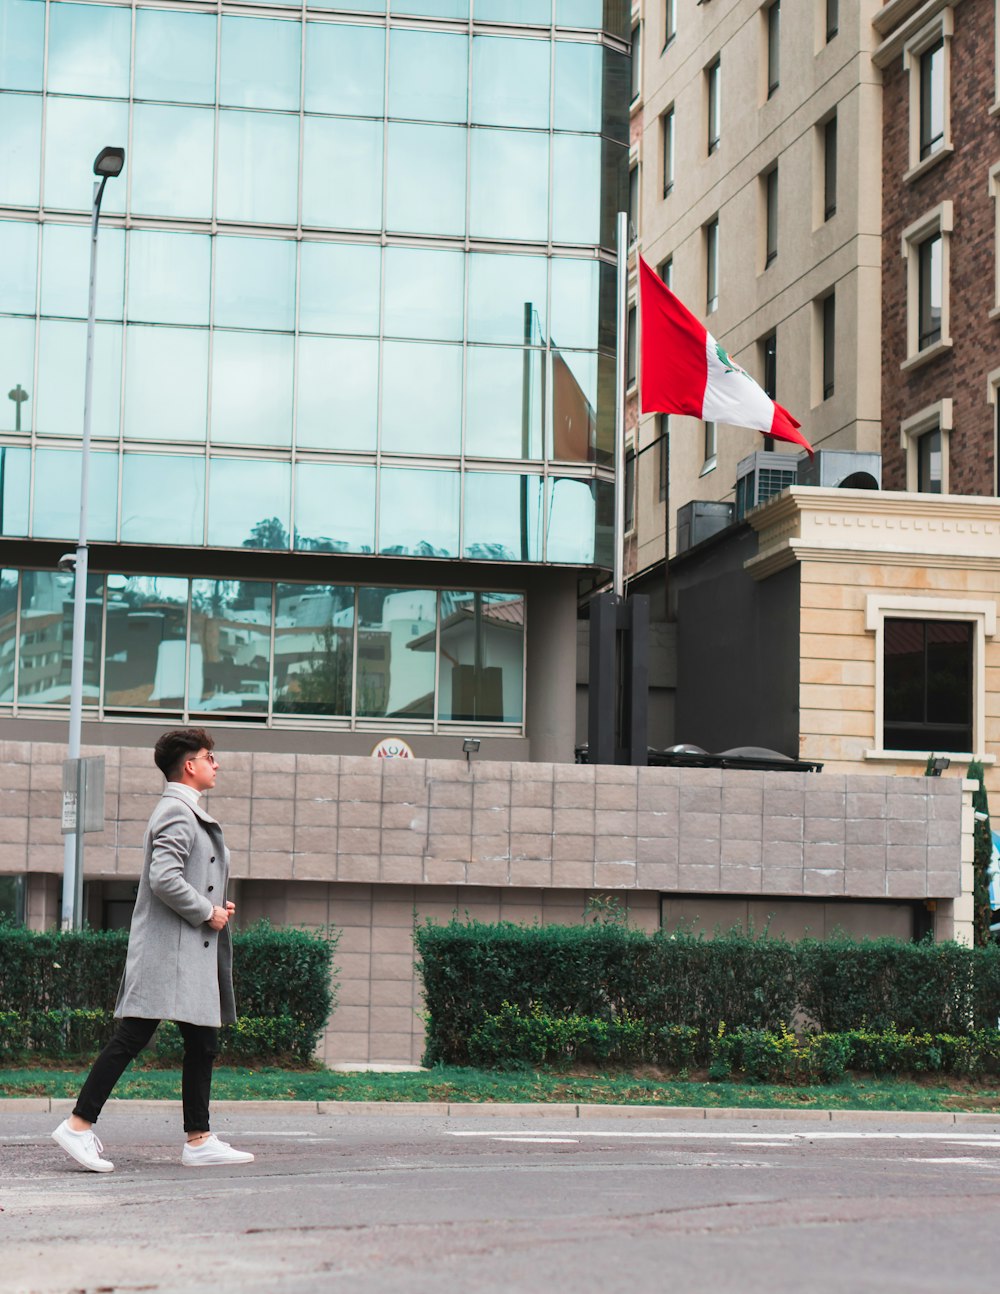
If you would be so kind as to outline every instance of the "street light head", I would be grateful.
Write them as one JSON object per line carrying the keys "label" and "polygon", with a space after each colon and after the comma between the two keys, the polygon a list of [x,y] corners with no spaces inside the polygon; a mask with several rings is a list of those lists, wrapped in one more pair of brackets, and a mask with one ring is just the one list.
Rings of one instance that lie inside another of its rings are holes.
{"label": "street light head", "polygon": [[96,176],[107,178],[117,177],[123,169],[125,160],[125,147],[113,147],[109,146],[102,149],[94,161],[93,171]]}
{"label": "street light head", "polygon": [[71,573],[75,572],[77,561],[77,557],[75,553],[68,553],[61,556],[57,562],[57,569],[62,572],[67,573]]}

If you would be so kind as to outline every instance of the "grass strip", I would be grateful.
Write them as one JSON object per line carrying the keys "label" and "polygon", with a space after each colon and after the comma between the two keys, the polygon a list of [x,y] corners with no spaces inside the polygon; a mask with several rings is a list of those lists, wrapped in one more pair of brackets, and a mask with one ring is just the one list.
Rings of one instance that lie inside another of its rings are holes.
{"label": "grass strip", "polygon": [[[213,1082],[214,1100],[398,1101],[547,1103],[560,1102],[725,1107],[975,1111],[1000,1113],[1000,1089],[956,1081],[915,1082],[902,1079],[853,1078],[834,1085],[794,1086],[649,1078],[626,1074],[567,1075],[563,1073],[531,1070],[499,1073],[471,1069],[443,1067],[420,1073],[388,1074],[362,1073],[343,1074],[323,1069],[297,1071],[267,1067],[258,1069],[218,1067]],[[0,1097],[45,1096],[68,1099],[78,1094],[86,1069],[25,1068],[0,1070]],[[180,1070],[133,1068],[127,1071],[116,1088],[115,1097],[129,1099],[180,1099]]]}

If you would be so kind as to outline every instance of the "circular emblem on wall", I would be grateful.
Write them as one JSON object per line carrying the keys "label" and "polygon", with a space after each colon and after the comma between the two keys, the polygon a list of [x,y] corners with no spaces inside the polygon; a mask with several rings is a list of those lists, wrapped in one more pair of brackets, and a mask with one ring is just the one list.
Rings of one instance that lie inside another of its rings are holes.
{"label": "circular emblem on wall", "polygon": [[413,759],[414,755],[410,746],[402,739],[389,737],[381,740],[372,750],[372,757],[381,759],[392,758]]}

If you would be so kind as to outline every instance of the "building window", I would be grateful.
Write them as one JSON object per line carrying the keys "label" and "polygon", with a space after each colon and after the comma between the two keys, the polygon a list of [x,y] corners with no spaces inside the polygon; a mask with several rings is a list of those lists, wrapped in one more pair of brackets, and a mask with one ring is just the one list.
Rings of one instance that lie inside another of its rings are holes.
{"label": "building window", "polygon": [[707,151],[710,156],[718,149],[720,140],[721,94],[720,61],[717,57],[706,70],[705,77],[707,104]]}
{"label": "building window", "polygon": [[669,288],[672,288],[673,261],[672,256],[668,256],[661,264],[659,268],[659,276],[664,284]]}
{"label": "building window", "polygon": [[903,50],[904,67],[909,72],[909,169],[904,178],[911,181],[952,151],[950,112],[950,59],[953,28],[953,12],[950,6],[942,6],[939,14],[908,41]]}
{"label": "building window", "polygon": [[906,459],[906,489],[911,492],[947,494],[949,490],[949,449],[950,435],[953,428],[953,399],[946,398],[927,406],[901,423],[900,446]]}
{"label": "building window", "polygon": [[636,241],[639,221],[640,178],[639,173],[640,169],[637,163],[629,169],[628,186],[628,215],[629,227],[627,238],[629,246]]}
{"label": "building window", "polygon": [[778,89],[780,82],[780,0],[772,0],[765,13],[766,31],[767,99],[771,98]]}
{"label": "building window", "polygon": [[639,99],[641,91],[641,24],[637,24],[632,28],[631,39],[631,54],[630,58],[631,80],[631,100],[633,104]]}
{"label": "building window", "polygon": [[6,921],[15,924],[23,924],[25,920],[25,877],[21,875],[9,875],[0,877],[0,921]]}
{"label": "building window", "polygon": [[778,169],[775,165],[764,177],[765,235],[764,263],[765,269],[776,259],[778,252]]}
{"label": "building window", "polygon": [[704,460],[700,475],[704,475],[716,467],[717,459],[717,424],[713,421],[704,421]]}
{"label": "building window", "polygon": [[[1000,162],[989,169],[989,193],[993,203],[994,214],[993,245],[992,249],[994,264],[994,300],[990,318],[1000,316]],[[998,41],[1000,41],[1000,13],[998,13]],[[1000,66],[997,73],[1000,74]]]}
{"label": "building window", "polygon": [[823,138],[823,169],[824,221],[828,220],[836,213],[837,207],[837,118],[835,114],[822,126]]}
{"label": "building window", "polygon": [[631,388],[635,385],[637,377],[637,311],[634,305],[628,308],[627,322],[626,370],[627,380],[627,387]]}
{"label": "building window", "polygon": [[973,748],[973,624],[964,621],[885,618],[884,627],[883,660],[884,677],[883,747],[888,750],[972,752]]}
{"label": "building window", "polygon": [[832,397],[835,387],[836,347],[836,302],[835,293],[831,292],[822,302],[822,389],[824,401]]}
{"label": "building window", "polygon": [[667,500],[669,491],[669,449],[670,415],[661,413],[657,418],[658,442],[658,473],[659,499],[662,503]]}
{"label": "building window", "polygon": [[704,230],[705,240],[706,272],[706,314],[712,314],[718,309],[718,298],[719,276],[718,272],[719,238],[719,223],[717,217],[706,225]]}
{"label": "building window", "polygon": [[917,251],[918,259],[918,349],[922,350],[941,340],[941,319],[943,284],[942,275],[942,238],[940,234],[936,234],[919,244]]}
{"label": "building window", "polygon": [[661,118],[662,142],[663,192],[664,199],[671,193],[674,183],[674,131],[675,119],[673,105],[663,113]]}
{"label": "building window", "polygon": [[907,355],[902,364],[903,369],[919,366],[951,346],[949,309],[950,239],[953,222],[953,206],[950,200],[944,202],[903,231],[901,249],[907,265]]}
{"label": "building window", "polygon": [[917,492],[942,494],[942,441],[940,428],[935,428],[920,435],[917,441]]}
{"label": "building window", "polygon": [[944,145],[944,42],[941,38],[920,56],[919,75],[920,89],[919,112],[919,156],[922,161]]}
{"label": "building window", "polygon": [[777,399],[777,343],[776,332],[770,332],[760,343],[763,379],[762,386],[765,393],[772,400]]}
{"label": "building window", "polygon": [[828,44],[839,32],[839,0],[825,0],[825,36]]}
{"label": "building window", "polygon": [[635,518],[635,468],[636,456],[633,448],[629,447],[626,452],[624,472],[624,528],[626,534],[634,530]]}
{"label": "building window", "polygon": [[676,35],[676,0],[665,0],[664,9],[664,48],[672,42]]}

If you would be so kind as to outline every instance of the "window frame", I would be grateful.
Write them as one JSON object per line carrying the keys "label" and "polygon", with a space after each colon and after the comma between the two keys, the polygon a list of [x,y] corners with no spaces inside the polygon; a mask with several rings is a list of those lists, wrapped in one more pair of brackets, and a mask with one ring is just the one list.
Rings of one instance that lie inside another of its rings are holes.
{"label": "window frame", "polygon": [[825,34],[825,44],[829,44],[839,33],[839,0],[825,0],[824,30]]}
{"label": "window frame", "polygon": [[705,259],[705,298],[706,304],[705,315],[717,313],[719,306],[719,217],[716,215],[703,226],[703,235]]}
{"label": "window frame", "polygon": [[821,124],[822,138],[822,223],[828,222],[837,213],[838,165],[838,117],[835,111]]}
{"label": "window frame", "polygon": [[[951,129],[951,45],[954,28],[954,16],[951,6],[945,6],[931,21],[909,39],[903,47],[903,67],[908,76],[909,106],[909,145],[908,168],[903,177],[904,182],[911,183],[954,151]],[[925,155],[922,151],[923,133],[923,60],[940,42],[942,50],[942,132],[940,145]]]}
{"label": "window frame", "polygon": [[777,380],[777,329],[772,329],[769,333],[762,337],[759,342],[762,378],[760,386],[771,400],[776,400]]}
{"label": "window frame", "polygon": [[764,70],[764,101],[770,101],[780,88],[780,37],[781,19],[780,8],[781,0],[771,0],[762,10],[763,22],[764,52],[763,66]]}
{"label": "window frame", "polygon": [[906,468],[906,488],[908,492],[918,492],[920,442],[924,435],[936,430],[941,434],[941,494],[945,495],[950,492],[949,468],[950,452],[950,435],[953,429],[953,416],[954,402],[949,396],[926,406],[901,422],[900,427],[900,447],[905,454]]}
{"label": "window frame", "polygon": [[662,48],[664,51],[675,40],[677,33],[677,0],[664,0],[664,40]]}
{"label": "window frame", "polygon": [[[989,319],[1000,318],[1000,162],[996,162],[988,171],[988,193],[993,203],[994,216],[993,221],[994,290],[994,303],[989,313]],[[1000,22],[1000,13],[997,20]]]}
{"label": "window frame", "polygon": [[631,29],[629,62],[630,72],[630,110],[634,109],[642,100],[642,23],[640,19],[634,23]]}
{"label": "window frame", "polygon": [[675,123],[675,107],[672,102],[660,116],[661,132],[662,198],[666,198],[672,193],[674,186],[675,164],[675,142],[676,138]]}
{"label": "window frame", "polygon": [[821,334],[821,361],[820,382],[822,402],[826,402],[834,396],[836,388],[836,290],[835,287],[823,297],[820,304]]}
{"label": "window frame", "polygon": [[717,465],[717,446],[718,426],[717,422],[710,420],[703,420],[703,463],[698,476],[703,477],[715,469]]}
{"label": "window frame", "polygon": [[776,161],[761,177],[763,208],[763,270],[766,271],[778,257],[779,180],[778,175],[778,164]]}
{"label": "window frame", "polygon": [[[953,227],[953,204],[951,200],[945,200],[905,229],[901,236],[901,253],[906,263],[907,295],[906,355],[900,366],[903,372],[919,367],[953,347],[950,332],[950,244]],[[941,314],[940,337],[924,347],[920,347],[921,251],[922,246],[939,235],[941,239]]]}
{"label": "window frame", "polygon": [[636,474],[637,455],[634,445],[630,443],[626,446],[623,476],[624,508],[624,536],[634,533],[636,521]]}
{"label": "window frame", "polygon": [[704,71],[706,123],[706,142],[707,156],[711,156],[718,152],[721,144],[721,56],[717,55],[707,66]]}

